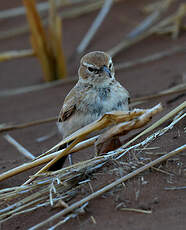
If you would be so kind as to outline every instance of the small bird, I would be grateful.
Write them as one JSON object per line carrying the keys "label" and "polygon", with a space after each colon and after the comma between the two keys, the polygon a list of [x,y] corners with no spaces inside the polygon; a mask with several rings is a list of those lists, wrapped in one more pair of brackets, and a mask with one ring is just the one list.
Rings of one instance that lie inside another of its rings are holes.
{"label": "small bird", "polygon": [[[115,73],[113,64],[112,60],[110,56],[104,52],[99,51],[95,51],[86,54],[81,58],[79,70],[78,71],[79,79],[76,85],[71,90],[65,98],[64,103],[60,112],[58,121],[61,123],[63,138],[65,138],[73,133],[79,129],[93,122],[101,117],[106,113],[112,111],[128,111],[129,95],[128,91],[115,79]],[[54,171],[60,169],[63,165],[65,161],[66,157],[63,157],[55,163],[49,168],[50,171]],[[67,146],[63,146],[59,149],[66,147]]]}

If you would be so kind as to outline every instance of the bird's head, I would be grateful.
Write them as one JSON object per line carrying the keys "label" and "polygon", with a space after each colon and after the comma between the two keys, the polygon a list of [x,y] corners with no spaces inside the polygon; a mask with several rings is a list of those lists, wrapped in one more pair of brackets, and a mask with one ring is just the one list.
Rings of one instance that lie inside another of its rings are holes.
{"label": "bird's head", "polygon": [[80,81],[90,83],[100,83],[109,82],[113,79],[115,74],[113,65],[112,60],[110,56],[104,52],[99,51],[96,51],[88,53],[81,58],[79,70],[78,72]]}

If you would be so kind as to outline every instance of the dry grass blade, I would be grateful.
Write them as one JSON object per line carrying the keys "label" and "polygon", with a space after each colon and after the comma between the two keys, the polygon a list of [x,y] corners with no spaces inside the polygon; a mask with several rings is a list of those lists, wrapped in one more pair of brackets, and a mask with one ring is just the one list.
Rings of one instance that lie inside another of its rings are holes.
{"label": "dry grass blade", "polygon": [[137,209],[133,208],[122,208],[119,210],[124,211],[135,212],[139,213],[148,214],[152,214],[152,211],[150,210]]}
{"label": "dry grass blade", "polygon": [[122,122],[125,122],[133,119],[145,113],[146,110],[142,109],[134,109],[134,110],[127,112],[119,111],[115,111],[108,113],[104,114],[100,119],[82,128],[58,143],[58,144],[53,147],[49,150],[46,152],[48,153],[56,149],[60,146],[71,141],[72,141],[80,136],[88,135],[89,134],[94,131],[103,129],[108,126]]}
{"label": "dry grass blade", "polygon": [[2,97],[18,95],[31,92],[37,91],[49,88],[63,84],[73,83],[77,81],[78,80],[77,77],[73,77],[75,76],[64,79],[58,80],[51,82],[47,82],[40,84],[33,85],[31,86],[16,88],[17,89],[1,90],[0,93],[0,97]]}
{"label": "dry grass blade", "polygon": [[[18,16],[25,15],[25,8],[22,6],[14,8],[1,11],[0,12],[0,18],[1,20],[4,19],[12,18]],[[45,3],[41,3],[37,4],[37,10],[40,12],[45,10],[48,9],[48,2],[43,2]]]}
{"label": "dry grass blade", "polygon": [[172,38],[175,39],[177,38],[181,30],[181,29],[185,30],[185,26],[183,24],[183,20],[186,14],[186,4],[182,3],[177,10],[176,13],[175,13],[170,16],[166,18],[160,22],[153,28],[152,29],[153,32],[159,34],[165,34],[169,33],[172,34]]}
{"label": "dry grass blade", "polygon": [[67,74],[66,63],[64,52],[62,46],[62,25],[61,18],[57,15],[57,11],[56,7],[55,0],[50,0],[49,20],[49,29],[50,43],[50,47],[53,60],[54,58],[56,74],[56,78],[62,78],[66,77]]}
{"label": "dry grass blade", "polygon": [[177,47],[160,52],[154,54],[141,58],[131,61],[123,63],[119,63],[115,65],[115,70],[119,70],[126,69],[137,66],[137,65],[144,64],[158,60],[159,60],[166,57],[173,55],[180,52],[184,52],[186,51],[186,47],[184,46],[175,46]]}
{"label": "dry grass blade", "polygon": [[113,0],[105,0],[105,1],[101,10],[95,20],[91,26],[83,39],[80,44],[77,48],[78,55],[79,54],[81,54],[86,48],[95,34],[98,29],[101,25],[101,24],[111,8],[112,4],[113,4]]}
{"label": "dry grass blade", "polygon": [[[69,83],[73,83],[77,81],[77,78],[75,77],[69,77],[68,79],[58,80],[54,82],[49,83],[45,83],[31,86],[14,89],[8,90],[2,90],[0,93],[0,97],[10,96],[22,94],[44,89],[56,86],[57,85]],[[129,62],[119,64],[117,65],[116,63],[116,70],[128,68],[135,66],[139,64],[147,63],[148,62],[161,59],[161,58],[169,56],[174,54],[178,52],[183,52],[185,51],[185,47],[175,47],[175,48],[155,54],[139,59]],[[132,99],[132,101],[141,101],[141,97],[140,99]],[[173,91],[172,92],[171,94],[178,93]],[[157,97],[155,95],[151,95],[154,97],[154,96]],[[174,88],[175,87],[171,88],[174,89]],[[178,91],[179,93],[179,88]]]}
{"label": "dry grass blade", "polygon": [[[62,11],[61,16],[64,20],[64,18],[72,18],[83,15],[96,10],[100,8],[103,4],[104,1],[102,0],[97,1],[93,2],[90,0],[91,1],[86,0],[87,5],[83,6],[78,6],[75,8],[73,8],[65,12],[63,12]],[[25,33],[29,31],[29,29],[28,25],[23,25],[22,27],[16,28],[11,29],[3,32],[1,32],[0,36],[0,40],[9,38],[17,36]],[[48,19],[42,19],[43,25],[47,25],[48,23]]]}
{"label": "dry grass blade", "polygon": [[103,145],[106,141],[114,136],[122,135],[127,133],[131,130],[139,128],[147,124],[156,113],[158,113],[162,111],[162,107],[161,104],[157,104],[159,105],[155,106],[151,109],[145,111],[145,113],[138,117],[133,120],[122,123],[112,127],[100,136],[96,142],[97,146],[97,147]]}
{"label": "dry grass blade", "polygon": [[39,14],[37,12],[36,7],[35,0],[26,1],[28,0],[23,0],[23,2],[26,8],[28,23],[29,21],[30,28],[32,33],[31,40],[34,51],[39,59],[41,63],[42,68],[44,72],[45,79],[46,81],[50,81],[55,79],[55,68],[51,59],[50,54],[48,48],[47,38],[45,32],[43,28]]}
{"label": "dry grass blade", "polygon": [[184,102],[174,109],[167,114],[159,120],[146,129],[131,140],[121,147],[125,148],[142,136],[148,133],[158,127],[162,124],[167,120],[169,119],[181,111],[186,108],[186,101],[184,101]]}
{"label": "dry grass blade", "polygon": [[[164,128],[157,131],[149,136],[141,142],[131,146],[127,148],[126,149],[126,145],[129,143],[123,145],[122,147],[117,150],[113,151],[115,152],[112,154],[117,156],[116,159],[118,159],[122,157],[127,153],[132,150],[137,150],[135,149],[143,148],[153,141],[160,137],[167,132],[172,129],[175,125],[176,124],[185,117],[186,117],[186,113],[184,113],[180,116],[177,116],[176,116],[170,124]],[[142,164],[143,166],[143,162],[139,164]],[[180,115],[180,113],[182,113],[181,111],[179,114]],[[160,156],[162,154],[161,152]],[[133,138],[132,141],[134,140]],[[151,126],[150,128],[152,128]],[[110,158],[110,155],[109,156]]]}
{"label": "dry grass blade", "polygon": [[147,37],[154,33],[154,30],[158,27],[156,26],[157,25],[153,26],[155,22],[157,22],[160,17],[165,10],[167,10],[170,5],[174,0],[166,0],[162,2],[162,3],[155,12],[154,12],[149,16],[141,23],[130,33],[126,36],[126,38],[114,47],[111,49],[107,51],[112,57],[119,53],[120,51],[125,49]]}
{"label": "dry grass blade", "polygon": [[34,160],[35,158],[35,156],[34,156],[26,149],[21,145],[13,138],[9,135],[7,134],[3,136],[5,137],[4,138],[11,144],[15,147],[16,147],[17,150],[27,158],[31,160]]}
{"label": "dry grass blade", "polygon": [[[0,175],[0,181],[2,181],[6,179],[21,173],[30,169],[41,165],[49,162],[57,156],[65,151],[66,150],[61,150],[56,152],[55,152],[47,156],[43,156],[40,158],[28,163],[23,164],[17,167],[12,169],[5,172]],[[72,149],[69,153],[73,153],[85,148],[86,148],[94,144],[94,143],[97,138],[97,136],[92,138],[91,138],[86,141],[81,142],[81,143]]]}
{"label": "dry grass blade", "polygon": [[46,220],[30,228],[30,230],[35,230],[40,228],[50,223],[50,222],[62,217],[63,216],[64,216],[78,208],[84,204],[110,190],[116,186],[122,183],[148,169],[160,163],[177,154],[186,150],[186,145],[184,145],[156,159],[145,165],[130,173],[126,175],[107,185],[101,189],[89,195],[81,200],[74,203],[67,208],[63,210],[52,216]]}
{"label": "dry grass blade", "polygon": [[[106,114],[99,120],[83,128],[76,132],[72,135],[56,145],[46,153],[41,155],[41,158],[29,163],[25,164],[3,173],[0,176],[0,181],[1,181],[25,171],[50,161],[56,156],[60,154],[63,156],[65,150],[62,150],[52,154],[53,155],[46,156],[44,156],[57,148],[62,144],[68,142],[70,141],[68,140],[73,140],[81,136],[83,136],[87,135],[95,130],[103,128],[110,124],[114,124],[131,120],[144,113],[145,113],[146,110],[140,109],[136,109],[130,112],[125,112],[121,111],[113,112]],[[71,153],[73,152],[89,146],[93,144],[97,138],[98,137],[94,137],[89,140],[84,142],[75,148],[70,151],[65,153]]]}
{"label": "dry grass blade", "polygon": [[181,190],[186,189],[186,186],[182,186],[178,187],[180,186],[176,186],[174,187],[165,187],[164,190]]}
{"label": "dry grass blade", "polygon": [[79,137],[72,142],[63,152],[59,153],[59,155],[58,155],[48,163],[35,174],[33,175],[35,176],[33,176],[22,185],[25,185],[33,181],[36,177],[38,175],[44,172],[57,161],[63,157],[64,156],[68,155],[71,149],[77,144],[85,138],[86,137],[82,135],[82,136]]}
{"label": "dry grass blade", "polygon": [[[13,9],[4,10],[0,12],[0,20],[2,19],[6,19],[18,16],[25,15],[25,8],[21,6],[20,7],[12,8]],[[56,3],[59,8],[59,6],[63,6],[70,5],[80,3],[87,2],[87,0],[77,0],[73,1],[73,0],[64,1],[62,0],[58,1],[56,0]],[[37,4],[37,8],[38,12],[42,12],[48,10],[49,6],[48,0],[47,2],[42,2]]]}
{"label": "dry grass blade", "polygon": [[33,121],[20,124],[14,125],[10,125],[6,124],[2,126],[4,127],[0,127],[0,133],[3,132],[5,132],[13,130],[21,129],[30,127],[38,125],[47,123],[52,122],[53,122],[57,121],[57,117],[52,117],[44,119],[41,120],[37,120]]}
{"label": "dry grass blade", "polygon": [[24,49],[26,50],[13,51],[9,51],[2,53],[0,53],[0,62],[6,61],[19,58],[30,57],[35,55],[34,51],[31,49]]}
{"label": "dry grass blade", "polygon": [[137,98],[132,98],[131,100],[132,104],[131,105],[133,106],[146,101],[154,99],[157,99],[161,97],[170,95],[180,93],[182,93],[186,91],[186,84],[183,83],[178,85],[168,89],[169,90],[164,90],[156,94],[151,95]]}
{"label": "dry grass blade", "polygon": [[[149,110],[143,111],[141,111],[141,115],[142,114],[139,118],[135,118],[135,120],[130,122],[124,122],[124,124],[120,125],[120,127],[118,130],[118,126],[114,127],[105,134],[103,139],[98,139],[99,143],[100,144],[104,143],[106,139],[108,139],[113,136],[117,134],[117,135],[124,131],[128,131],[134,129],[144,126],[152,117],[154,115],[162,110],[162,106],[160,104]],[[40,170],[30,179],[26,182],[23,184],[27,184],[33,181],[34,177],[45,171],[58,160],[64,156],[65,156],[70,153],[69,152],[74,146],[85,138],[88,133],[84,133],[80,131],[79,130],[79,135],[62,153],[57,156],[45,166]],[[120,116],[115,116],[115,114],[110,113],[103,116],[104,117],[99,120],[102,121],[105,116],[106,120],[106,125],[102,126],[102,124],[101,123],[101,128],[105,127],[110,124],[108,122],[116,123],[121,122],[124,120],[122,114],[123,116],[122,112],[117,112],[116,114]],[[130,119],[137,116],[135,115],[139,113],[139,111],[131,111],[129,114],[131,117],[127,119]],[[96,129],[101,129],[97,125]],[[95,131],[94,129],[89,131],[90,132]],[[125,116],[124,115],[126,121],[126,114]],[[100,122],[98,120],[97,124]],[[85,130],[86,126],[84,129]]]}
{"label": "dry grass blade", "polygon": [[[109,162],[109,159],[116,159],[122,157],[123,153],[127,151],[131,151],[131,149],[136,149],[136,150],[147,145],[147,143],[151,142],[169,130],[173,128],[176,123],[177,123],[186,116],[186,113],[179,113],[173,120],[169,125],[153,134],[149,136],[143,141],[126,149],[122,148],[122,147],[114,151],[109,152],[108,154],[100,157],[96,157],[91,159],[87,161],[80,162],[52,173],[47,172],[42,174],[38,176],[34,183],[28,185],[11,188],[0,190],[0,201],[4,203],[11,200],[15,198],[15,203],[5,208],[0,210],[1,213],[0,218],[2,222],[16,215],[31,211],[44,206],[54,204],[56,205],[60,199],[64,199],[65,203],[75,195],[73,191],[77,191],[79,185],[80,187],[83,181],[87,181],[87,174],[92,173],[96,170],[104,166],[106,162]],[[22,199],[22,194],[26,195],[26,197]],[[50,200],[48,194],[50,190]],[[30,194],[31,191],[35,193],[30,195]],[[61,223],[58,221],[57,225]],[[21,200],[17,201],[20,197]]]}
{"label": "dry grass blade", "polygon": [[[186,84],[183,83],[175,86],[167,90],[162,91],[156,94],[142,97],[136,98],[132,98],[131,101],[132,102],[131,106],[134,106],[148,100],[155,99],[165,96],[174,94],[179,93],[185,92],[186,88]],[[51,122],[57,121],[57,117],[51,117],[42,120],[34,121],[21,124],[15,125],[4,125],[1,127],[0,128],[0,133],[3,132],[19,129],[25,128],[46,123]],[[48,85],[48,83],[46,83],[49,88],[51,84],[55,86],[57,84],[61,84],[61,80],[60,82],[53,82]],[[63,80],[64,84],[66,81]],[[68,80],[67,78],[67,82],[69,82]],[[74,79],[73,79],[74,81],[76,80]]]}

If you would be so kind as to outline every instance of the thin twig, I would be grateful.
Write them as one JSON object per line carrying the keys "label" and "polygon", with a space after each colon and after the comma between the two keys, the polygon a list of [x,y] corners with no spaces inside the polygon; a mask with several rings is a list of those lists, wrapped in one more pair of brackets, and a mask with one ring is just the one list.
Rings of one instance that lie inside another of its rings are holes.
{"label": "thin twig", "polygon": [[68,84],[70,83],[74,83],[79,79],[76,77],[70,77],[70,76],[66,79],[62,79],[51,82],[47,82],[40,84],[24,87],[16,88],[18,89],[14,89],[8,90],[10,89],[2,90],[0,92],[0,97],[13,96],[22,94],[31,92],[38,91],[45,89],[46,89],[60,85]]}
{"label": "thin twig", "polygon": [[56,79],[65,78],[66,78],[67,72],[66,60],[65,58],[64,51],[62,43],[62,21],[57,12],[57,8],[56,1],[54,0],[50,0],[49,21],[49,34],[50,40],[49,44],[50,48],[50,52],[53,60],[55,64],[55,75]]}
{"label": "thin twig", "polygon": [[153,24],[158,21],[158,20],[162,14],[169,6],[174,0],[165,0],[160,7],[143,21],[134,29],[126,36],[126,38],[114,47],[107,51],[112,57],[119,53],[121,50],[125,49],[149,36],[154,33],[154,28],[156,28],[156,26],[154,26],[152,27]]}
{"label": "thin twig", "polygon": [[78,209],[76,209],[76,212],[71,214],[66,217],[64,217],[66,218],[60,221],[56,224],[51,227],[50,226],[50,230],[54,230],[55,229],[61,225],[67,222],[69,219],[77,217],[80,213],[81,215],[83,211],[84,213],[84,209],[88,204],[88,202],[86,203],[81,207]]}
{"label": "thin twig", "polygon": [[53,122],[57,121],[57,117],[51,117],[49,118],[38,120],[33,121],[20,124],[14,125],[5,125],[1,128],[0,129],[0,133],[2,132],[20,129],[26,128],[42,124]]}
{"label": "thin twig", "polygon": [[125,148],[138,139],[142,136],[148,133],[158,127],[162,124],[167,120],[169,119],[182,110],[186,108],[186,101],[183,102],[183,103],[178,106],[174,109],[164,116],[159,120],[146,129],[142,132],[136,136],[131,140],[122,146],[122,148]]}
{"label": "thin twig", "polygon": [[112,4],[113,4],[113,0],[105,0],[104,4],[98,15],[95,20],[92,24],[85,36],[77,48],[78,55],[79,54],[81,54],[86,48],[97,31],[101,25],[104,19],[108,13],[111,8]]}
{"label": "thin twig", "polygon": [[[135,110],[128,112],[117,112],[105,114],[100,120],[96,121],[74,133],[74,134],[60,142],[44,154],[41,155],[42,159],[37,159],[34,161],[20,166],[10,170],[0,175],[0,181],[20,173],[24,171],[50,161],[51,160],[56,156],[67,154],[72,153],[70,152],[66,152],[65,154],[66,149],[60,151],[53,154],[49,156],[43,157],[44,156],[54,150],[59,146],[63,144],[63,142],[68,141],[67,139],[70,138],[73,140],[80,137],[81,136],[87,135],[91,132],[95,130],[103,128],[107,125],[114,123],[121,122],[133,119],[142,114],[145,113],[146,110],[139,109],[135,109]],[[93,138],[92,138],[86,142],[83,142],[80,146],[79,144],[79,149],[82,148],[87,147],[93,144],[97,138],[97,136]],[[75,147],[72,151],[76,149],[77,151],[78,147],[77,145],[77,150]]]}
{"label": "thin twig", "polygon": [[69,142],[74,140],[80,136],[83,135],[87,135],[95,131],[100,130],[101,130],[114,124],[118,124],[118,123],[130,121],[133,119],[137,118],[137,117],[142,115],[147,111],[155,110],[158,108],[162,108],[161,104],[159,104],[155,106],[150,110],[140,109],[136,109],[129,111],[114,111],[106,113],[99,119],[94,122],[93,122],[78,130],[61,141],[53,147],[46,152],[48,153],[53,151],[62,145]]}
{"label": "thin twig", "polygon": [[152,211],[150,210],[137,209],[133,208],[122,208],[119,210],[123,211],[127,211],[140,213],[147,214],[152,214]]}
{"label": "thin twig", "polygon": [[[72,18],[83,15],[83,14],[87,14],[90,12],[94,11],[98,9],[102,6],[104,1],[102,0],[97,1],[93,2],[89,2],[87,3],[87,0],[86,1],[87,4],[84,7],[84,5],[79,7],[79,6],[66,11],[62,11],[60,15],[62,19],[71,18]],[[24,25],[18,28],[14,28],[6,31],[1,31],[0,38],[0,40],[5,39],[6,39],[20,35],[28,32],[29,30],[29,28],[27,24]],[[45,19],[42,19],[43,24],[45,27],[48,23],[48,18],[43,18]],[[116,0],[114,1],[118,1],[120,0]]]}
{"label": "thin twig", "polygon": [[[19,166],[9,170],[5,172],[0,175],[0,181],[2,181],[6,179],[21,173],[30,169],[36,167],[45,163],[47,163],[52,160],[52,159],[65,151],[66,150],[62,150],[58,151],[46,156],[42,156],[42,158],[37,159],[31,162],[23,164]],[[88,141],[84,141],[78,144],[68,153],[72,153],[88,147],[94,144],[94,143],[97,138],[97,136],[92,138],[91,137]]]}
{"label": "thin twig", "polygon": [[[0,12],[0,20],[3,19],[7,19],[12,18],[18,16],[25,15],[26,11],[25,13],[25,8],[21,6],[19,7],[18,7],[1,11]],[[87,2],[87,0],[74,0],[76,1],[70,0],[66,1],[58,0],[58,1],[56,0],[56,3],[58,7],[63,6],[75,4],[80,3]],[[49,5],[48,1],[46,2],[38,3],[37,5],[37,9],[40,13],[44,11],[47,11],[49,9]]]}
{"label": "thin twig", "polygon": [[[143,102],[148,100],[155,99],[165,96],[174,94],[178,93],[185,92],[186,88],[186,84],[178,84],[178,85],[171,88],[167,90],[160,91],[159,93],[152,95],[136,98],[132,98],[131,100],[132,104],[131,105],[133,106],[137,104],[134,102]],[[52,117],[37,121],[27,122],[22,124],[12,125],[5,125],[2,127],[0,127],[0,133],[3,132],[19,129],[25,128],[29,127],[46,123],[57,121],[57,117]],[[69,80],[59,80],[61,85],[61,82],[65,82]],[[54,82],[55,85],[57,83],[55,82]],[[43,83],[46,84],[50,84],[48,83]],[[57,84],[59,84],[58,81]],[[54,84],[53,83],[49,83],[52,84]],[[74,80],[75,82],[75,79]]]}
{"label": "thin twig", "polygon": [[[154,99],[157,99],[161,97],[170,95],[184,92],[186,91],[186,83],[181,83],[183,84],[179,84],[171,88],[170,88],[167,90],[160,91],[159,93],[147,96],[145,96],[137,98],[133,98],[131,99],[132,105],[133,106],[137,104],[139,103],[137,102],[142,102]],[[136,102],[138,103],[135,103]]]}
{"label": "thin twig", "polygon": [[[0,95],[0,97],[10,96],[22,94],[44,89],[50,88],[58,85],[72,83],[76,82],[79,79],[76,77],[70,77],[70,76],[66,79],[60,80],[54,81],[56,82],[44,83],[40,84],[31,86],[8,90],[1,90]],[[177,46],[175,48],[158,53],[138,59],[129,62],[116,64],[115,67],[116,65],[115,69],[117,70],[130,68],[140,64],[143,64],[154,61],[159,60],[162,58],[167,57],[171,55],[173,55],[178,52],[185,52],[186,48],[185,47]]]}
{"label": "thin twig", "polygon": [[186,189],[186,186],[182,186],[178,187],[180,186],[176,187],[177,186],[173,187],[165,187],[164,190],[181,190]]}
{"label": "thin twig", "polygon": [[17,150],[27,158],[33,160],[35,159],[35,156],[33,155],[26,149],[21,145],[13,138],[11,136],[7,134],[3,136],[5,137],[4,138],[11,144],[16,147]]}
{"label": "thin twig", "polygon": [[3,52],[4,53],[0,53],[0,62],[7,61],[14,59],[27,57],[31,57],[35,55],[35,52],[31,49],[26,49],[24,50],[19,50],[18,52],[18,50]]}
{"label": "thin twig", "polygon": [[48,163],[36,173],[35,172],[34,176],[25,182],[23,185],[29,184],[31,182],[38,176],[36,175],[42,174],[40,173],[44,172],[51,166],[60,159],[65,156],[68,155],[72,148],[80,142],[85,138],[85,135],[83,135],[79,137],[72,142],[65,150],[61,152],[56,156]]}
{"label": "thin twig", "polygon": [[122,183],[148,169],[156,165],[181,152],[185,150],[186,150],[186,145],[183,145],[174,150],[170,152],[165,155],[158,158],[132,172],[122,177],[111,183],[99,190],[89,195],[81,200],[76,202],[65,209],[52,216],[46,220],[30,228],[29,230],[33,230],[38,229],[43,226],[49,224],[50,222],[55,220],[60,217],[60,218],[65,215],[66,215],[84,204],[110,190],[116,186]]}
{"label": "thin twig", "polygon": [[177,47],[160,52],[147,56],[142,58],[136,59],[135,60],[123,63],[119,63],[115,65],[115,70],[119,70],[126,69],[133,67],[134,67],[140,64],[144,64],[158,60],[159,60],[166,57],[173,55],[179,52],[184,52],[186,51],[186,47],[184,46],[175,46]]}

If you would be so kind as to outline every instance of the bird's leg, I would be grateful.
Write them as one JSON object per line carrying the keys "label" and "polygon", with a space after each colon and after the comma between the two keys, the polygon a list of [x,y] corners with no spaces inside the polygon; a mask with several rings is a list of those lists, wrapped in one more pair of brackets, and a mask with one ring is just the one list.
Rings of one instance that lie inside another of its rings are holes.
{"label": "bird's leg", "polygon": [[72,165],[73,164],[72,159],[72,154],[68,154],[69,165]]}
{"label": "bird's leg", "polygon": [[[68,157],[69,165],[72,165],[73,163],[72,158],[72,154],[68,154]],[[74,141],[70,141],[70,142],[66,144],[66,148],[67,147]]]}
{"label": "bird's leg", "polygon": [[[48,171],[55,171],[61,169],[63,166],[67,157],[67,155],[65,156],[64,156],[53,164],[53,165],[49,167]],[[58,151],[66,148],[72,143],[72,141],[63,145],[58,148]],[[72,163],[72,158],[71,154],[68,155],[69,163],[71,165]]]}

